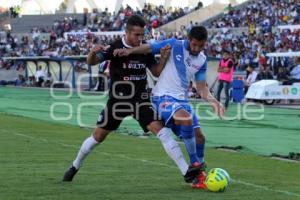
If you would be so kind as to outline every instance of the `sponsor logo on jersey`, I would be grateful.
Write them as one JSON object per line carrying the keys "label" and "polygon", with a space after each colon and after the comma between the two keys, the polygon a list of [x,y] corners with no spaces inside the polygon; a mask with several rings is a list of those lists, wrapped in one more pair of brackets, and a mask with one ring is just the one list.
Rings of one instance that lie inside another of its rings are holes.
{"label": "sponsor logo on jersey", "polygon": [[135,63],[129,63],[127,67],[130,69],[145,69],[146,68],[146,64],[137,63],[139,64]]}
{"label": "sponsor logo on jersey", "polygon": [[147,75],[133,75],[131,76],[127,76],[123,77],[123,80],[126,81],[135,81],[146,80],[147,79]]}

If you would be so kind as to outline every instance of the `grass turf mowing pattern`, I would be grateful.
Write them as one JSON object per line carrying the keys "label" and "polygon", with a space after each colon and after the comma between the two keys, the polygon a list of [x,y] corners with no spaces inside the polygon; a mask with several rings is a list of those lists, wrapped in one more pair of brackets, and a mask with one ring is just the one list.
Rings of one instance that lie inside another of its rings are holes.
{"label": "grass turf mowing pattern", "polygon": [[[287,155],[291,152],[300,152],[300,126],[299,121],[300,119],[299,110],[293,109],[282,109],[265,107],[264,112],[247,113],[247,116],[256,117],[262,114],[264,115],[263,119],[257,120],[250,120],[243,114],[246,109],[257,109],[257,106],[241,106],[232,103],[226,113],[226,117],[240,116],[240,119],[228,120],[220,120],[218,119],[208,120],[207,109],[210,111],[211,107],[202,103],[197,104],[193,103],[195,110],[199,115],[200,124],[207,138],[206,142],[206,146],[213,147],[222,145],[229,146],[242,146],[244,152],[262,155],[270,155],[273,153]],[[96,120],[103,107],[98,104],[105,106],[106,98],[101,98],[99,93],[95,94],[85,93],[85,98],[80,98],[79,94],[74,91],[70,98],[62,99],[55,99],[48,89],[32,88],[4,87],[0,87],[0,112],[49,121],[54,121],[51,115],[51,108],[53,108],[53,116],[66,118],[70,114],[70,119],[59,121],[62,123],[86,127],[87,126],[95,126]],[[136,121],[128,118],[121,123],[118,133],[138,134],[143,132]],[[67,91],[58,91],[54,90],[55,96],[67,96]],[[62,105],[54,106],[58,103],[66,103],[71,106]]]}
{"label": "grass turf mowing pattern", "polygon": [[[0,134],[0,200],[41,199],[70,199],[74,200],[91,199],[152,199],[173,199],[205,199],[216,200],[237,199],[241,200],[246,199],[270,199],[274,200],[285,199],[300,199],[300,184],[299,179],[300,169],[299,164],[285,162],[243,153],[233,153],[220,151],[209,148],[206,153],[209,167],[221,167],[227,170],[231,176],[235,180],[225,193],[214,193],[191,189],[183,180],[174,164],[166,155],[158,140],[152,139],[143,139],[135,137],[117,134],[111,134],[105,142],[97,147],[86,160],[85,164],[71,183],[65,183],[61,182],[63,174],[76,154],[82,142],[90,133],[83,129],[72,126],[52,123],[26,118],[0,114],[0,121],[1,125]],[[259,186],[245,185],[236,181],[243,181]]]}

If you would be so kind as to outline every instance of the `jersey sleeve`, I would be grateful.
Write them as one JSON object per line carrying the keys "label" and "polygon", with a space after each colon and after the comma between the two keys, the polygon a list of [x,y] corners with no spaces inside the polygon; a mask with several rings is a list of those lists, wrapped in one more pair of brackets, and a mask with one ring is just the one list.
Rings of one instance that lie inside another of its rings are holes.
{"label": "jersey sleeve", "polygon": [[172,48],[175,45],[176,41],[176,39],[175,38],[171,38],[171,39],[160,41],[158,41],[150,43],[150,46],[152,50],[152,54],[158,54],[160,53],[160,49],[165,46],[169,44]]}
{"label": "jersey sleeve", "polygon": [[99,64],[99,73],[103,73],[108,67],[109,65],[109,61],[103,61],[103,62]]}
{"label": "jersey sleeve", "polygon": [[207,64],[207,61],[205,61],[205,62],[200,69],[195,75],[195,80],[198,81],[205,81],[206,79]]}

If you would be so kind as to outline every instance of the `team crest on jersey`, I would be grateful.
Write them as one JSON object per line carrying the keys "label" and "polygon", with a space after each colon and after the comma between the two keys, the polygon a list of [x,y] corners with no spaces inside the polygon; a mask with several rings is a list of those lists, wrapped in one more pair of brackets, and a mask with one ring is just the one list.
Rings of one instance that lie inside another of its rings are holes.
{"label": "team crest on jersey", "polygon": [[164,109],[169,105],[172,104],[170,102],[166,101],[164,103],[163,101],[160,105],[160,107]]}
{"label": "team crest on jersey", "polygon": [[188,67],[192,66],[191,65],[191,58],[189,57],[187,57],[185,61]]}
{"label": "team crest on jersey", "polygon": [[176,54],[176,60],[180,61],[182,57],[182,56],[178,54],[177,56]]}

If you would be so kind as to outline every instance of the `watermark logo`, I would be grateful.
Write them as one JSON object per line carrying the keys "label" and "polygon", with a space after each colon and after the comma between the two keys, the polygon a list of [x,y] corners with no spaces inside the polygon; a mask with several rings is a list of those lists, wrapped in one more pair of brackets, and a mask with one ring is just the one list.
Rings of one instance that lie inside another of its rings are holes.
{"label": "watermark logo", "polygon": [[[191,120],[191,115],[195,115],[199,120],[218,120],[219,116],[211,109],[211,104],[205,102],[194,104],[178,102],[164,101],[159,105],[153,106],[150,101],[142,97],[140,97],[140,101],[136,100],[135,93],[135,85],[131,82],[120,81],[111,86],[113,90],[110,94],[115,100],[108,112],[100,112],[107,108],[106,101],[109,92],[101,92],[94,94],[86,93],[79,89],[76,90],[72,88],[69,82],[55,82],[50,89],[50,94],[52,99],[55,100],[50,107],[50,116],[53,120],[62,121],[74,120],[79,126],[86,127],[95,127],[97,123],[101,122],[104,126],[110,116],[117,120],[124,120],[125,117],[130,115],[137,120],[148,115],[153,114],[153,120],[158,120],[158,117],[167,115],[175,120],[185,120],[185,116],[180,115],[179,119],[174,119],[175,115],[174,114],[178,108],[182,108],[187,109],[190,115],[186,116],[186,120]],[[237,104],[235,109],[224,116],[223,120],[227,121],[238,120],[262,120],[264,117],[264,106],[260,104],[247,103],[245,104]],[[56,89],[54,84],[63,84],[69,87],[67,90]],[[87,79],[87,75],[79,75],[83,77],[78,77],[77,85],[80,86],[82,81]],[[130,91],[123,91],[117,88],[122,88],[125,84],[126,88],[130,88]],[[297,88],[293,88],[291,91],[292,94],[297,94],[298,92]],[[108,81],[106,76],[103,77],[105,84],[108,85]],[[287,87],[283,92],[288,95],[289,91]],[[273,95],[272,92],[266,92],[265,95]],[[94,120],[92,124],[90,119],[94,116]],[[95,110],[97,110],[98,114],[95,114]],[[106,91],[109,87],[105,87]],[[151,110],[154,109],[155,113]],[[87,118],[88,115],[91,118]]]}

